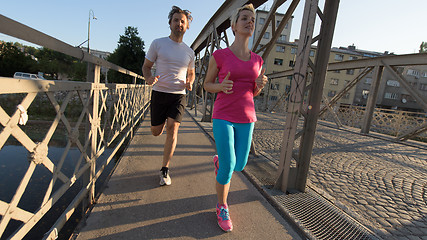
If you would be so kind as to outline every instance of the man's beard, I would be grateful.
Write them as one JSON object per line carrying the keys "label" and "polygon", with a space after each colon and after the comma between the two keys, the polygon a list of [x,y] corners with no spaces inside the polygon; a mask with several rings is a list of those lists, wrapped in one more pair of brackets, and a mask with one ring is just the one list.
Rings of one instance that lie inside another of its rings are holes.
{"label": "man's beard", "polygon": [[172,30],[172,32],[174,35],[179,37],[184,35],[185,31],[186,33],[185,29],[181,30],[176,29]]}

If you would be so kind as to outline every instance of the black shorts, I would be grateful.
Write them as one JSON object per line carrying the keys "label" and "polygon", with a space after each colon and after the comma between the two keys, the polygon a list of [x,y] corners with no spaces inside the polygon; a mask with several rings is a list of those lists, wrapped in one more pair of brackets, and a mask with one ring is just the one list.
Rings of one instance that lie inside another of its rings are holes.
{"label": "black shorts", "polygon": [[151,126],[157,126],[163,124],[166,120],[169,117],[173,119],[178,122],[181,122],[182,120],[186,102],[186,94],[178,94],[166,93],[152,90],[150,111],[151,109]]}

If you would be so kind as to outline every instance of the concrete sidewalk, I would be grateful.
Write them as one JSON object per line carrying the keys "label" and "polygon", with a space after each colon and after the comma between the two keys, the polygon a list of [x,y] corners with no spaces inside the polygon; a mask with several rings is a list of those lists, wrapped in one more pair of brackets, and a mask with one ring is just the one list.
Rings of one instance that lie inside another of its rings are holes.
{"label": "concrete sidewalk", "polygon": [[230,233],[224,233],[217,225],[215,212],[216,198],[212,157],[215,153],[215,145],[186,112],[180,128],[177,147],[170,168],[170,173],[172,180],[172,186],[159,187],[159,172],[161,165],[165,135],[155,137],[151,135],[149,117],[142,123],[128,147],[110,180],[108,186],[98,200],[87,220],[86,224],[76,239],[163,239],[167,238],[178,239],[303,239],[298,233],[269,203],[249,181],[240,173],[234,173],[229,196],[230,213],[235,229]]}

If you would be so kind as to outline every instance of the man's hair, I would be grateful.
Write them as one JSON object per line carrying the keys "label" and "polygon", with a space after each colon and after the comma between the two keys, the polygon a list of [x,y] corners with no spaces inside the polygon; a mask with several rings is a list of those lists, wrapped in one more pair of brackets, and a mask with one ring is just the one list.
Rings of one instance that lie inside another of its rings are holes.
{"label": "man's hair", "polygon": [[253,4],[247,4],[235,10],[231,17],[231,25],[234,26],[235,26],[240,15],[240,12],[244,10],[248,10],[254,13],[255,15],[255,10],[253,6]]}
{"label": "man's hair", "polygon": [[187,28],[189,28],[189,26],[193,19],[191,15],[191,12],[187,10],[183,10],[180,8],[176,6],[172,6],[172,8],[170,12],[169,11],[168,20],[169,20],[168,22],[170,25],[174,14],[176,13],[180,13],[184,14],[187,18],[188,22],[188,24]]}

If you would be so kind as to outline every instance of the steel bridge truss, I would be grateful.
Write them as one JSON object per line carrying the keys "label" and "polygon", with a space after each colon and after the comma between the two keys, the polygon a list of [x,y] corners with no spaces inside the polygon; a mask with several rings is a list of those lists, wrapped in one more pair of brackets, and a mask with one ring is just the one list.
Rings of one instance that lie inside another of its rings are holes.
{"label": "steel bridge truss", "polygon": [[[327,67],[338,8],[340,0],[326,0],[322,11],[317,0],[306,0],[299,39],[295,67],[292,73],[291,92],[290,90],[286,122],[279,165],[275,187],[285,192],[291,189],[296,189],[300,191],[305,191],[307,177],[317,121],[319,113],[324,81]],[[203,79],[207,69],[208,59],[214,50],[221,48],[220,40],[225,39],[225,46],[229,45],[224,31],[230,27],[230,17],[233,10],[251,2],[255,8],[261,5],[267,1],[241,1],[235,0],[225,2],[210,20],[193,44],[192,47],[198,55],[198,76],[195,82],[195,93],[200,93],[192,96],[192,105],[197,113],[197,102],[202,101],[202,121],[211,121],[212,115],[212,108],[215,96],[203,90]],[[276,26],[275,14],[277,10],[287,0],[275,0],[267,16],[265,24],[257,38],[252,50],[261,54],[264,59],[268,56],[277,39],[294,12],[300,1],[292,0],[280,24]],[[299,154],[295,160],[293,160],[292,154],[295,142],[298,137],[296,130],[300,116],[304,117],[304,125],[301,136]],[[259,43],[269,24],[271,24],[273,32],[271,40],[262,48],[258,49]],[[310,61],[309,56],[311,44],[318,43],[318,49],[315,62]],[[319,35],[313,37],[316,17],[322,21]],[[303,105],[303,98],[307,92],[309,97],[307,103]],[[206,48],[203,58],[199,54],[203,48]],[[296,161],[295,167],[290,168],[292,161]]]}

